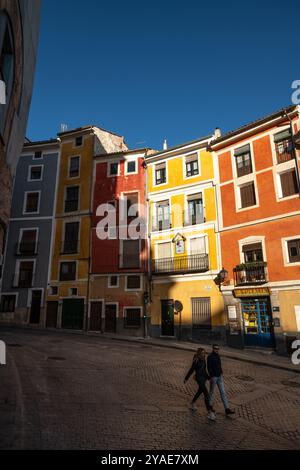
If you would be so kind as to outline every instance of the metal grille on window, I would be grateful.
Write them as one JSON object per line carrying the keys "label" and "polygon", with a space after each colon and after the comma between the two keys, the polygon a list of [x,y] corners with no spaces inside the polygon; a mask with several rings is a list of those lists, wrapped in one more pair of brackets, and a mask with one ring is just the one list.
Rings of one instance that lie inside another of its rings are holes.
{"label": "metal grille on window", "polygon": [[139,308],[128,308],[127,310],[126,308],[125,322],[125,326],[130,327],[139,327],[141,324],[141,312]]}
{"label": "metal grille on window", "polygon": [[192,322],[193,328],[200,329],[211,329],[211,299],[208,297],[204,297],[200,298],[192,298]]}

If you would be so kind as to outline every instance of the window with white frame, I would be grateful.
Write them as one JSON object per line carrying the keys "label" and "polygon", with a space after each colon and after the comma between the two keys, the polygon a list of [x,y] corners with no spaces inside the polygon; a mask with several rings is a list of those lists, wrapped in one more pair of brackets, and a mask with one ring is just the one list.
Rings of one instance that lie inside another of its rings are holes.
{"label": "window with white frame", "polygon": [[257,205],[256,204],[256,202],[255,185],[253,181],[242,185],[238,187],[240,198],[240,208],[245,208],[253,206]]}
{"label": "window with white frame", "polygon": [[34,159],[41,159],[42,157],[42,151],[35,151],[34,155]]}
{"label": "window with white frame", "polygon": [[295,238],[295,239],[287,241],[288,258],[288,262],[291,263],[299,263],[300,261],[300,238]]}
{"label": "window with white frame", "polygon": [[128,174],[132,173],[136,173],[137,171],[137,164],[136,160],[128,160],[130,161],[126,161],[126,173]]}
{"label": "window with white frame", "polygon": [[40,193],[38,192],[27,192],[25,198],[26,196],[25,205],[25,213],[38,213],[39,207],[39,203]]}
{"label": "window with white frame", "polygon": [[108,277],[108,287],[111,288],[115,288],[119,286],[119,277],[116,275],[112,275]]}
{"label": "window with white frame", "polygon": [[75,139],[75,146],[77,147],[82,145],[83,141],[83,137],[81,136],[77,136]]}
{"label": "window with white frame", "polygon": [[32,228],[34,229],[22,229],[20,235],[20,241],[18,245],[18,251],[17,249],[18,254],[28,255],[31,254],[36,254],[37,250],[37,235],[38,233],[37,229]]}
{"label": "window with white frame", "polygon": [[191,177],[199,174],[199,168],[198,155],[196,152],[185,157],[185,161],[186,177]]}
{"label": "window with white frame", "polygon": [[43,167],[41,166],[30,166],[29,171],[29,181],[41,181],[42,179]]}
{"label": "window with white frame", "polygon": [[112,162],[108,164],[109,171],[108,174],[110,176],[118,176],[119,174],[119,162]]}
{"label": "window with white frame", "polygon": [[290,169],[284,172],[278,173],[279,178],[280,182],[280,197],[283,198],[291,196],[297,194],[299,189],[297,179],[295,167]]}
{"label": "window with white frame", "polygon": [[166,163],[163,163],[155,165],[155,185],[158,185],[166,183]]}
{"label": "window with white frame", "polygon": [[276,154],[277,164],[280,164],[293,159],[293,153],[292,138],[290,129],[289,128],[285,130],[274,135],[275,152]]}
{"label": "window with white frame", "polygon": [[166,201],[161,201],[156,203],[155,208],[155,213],[153,221],[153,230],[160,230],[169,229],[171,225],[171,216],[170,209],[169,200],[164,200]]}
{"label": "window with white frame", "polygon": [[236,166],[237,177],[241,177],[249,174],[253,172],[252,167],[251,157],[250,144],[248,144],[244,146],[234,150],[234,154]]}

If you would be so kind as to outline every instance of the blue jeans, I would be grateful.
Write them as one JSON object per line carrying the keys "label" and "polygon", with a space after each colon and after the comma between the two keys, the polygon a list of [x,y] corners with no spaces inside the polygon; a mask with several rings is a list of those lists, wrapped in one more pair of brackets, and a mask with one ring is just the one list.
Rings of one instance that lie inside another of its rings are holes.
{"label": "blue jeans", "polygon": [[218,377],[212,377],[210,380],[209,402],[211,406],[213,402],[214,393],[216,385],[217,385],[220,393],[221,399],[223,403],[225,410],[229,408],[229,405],[224,386],[223,376]]}

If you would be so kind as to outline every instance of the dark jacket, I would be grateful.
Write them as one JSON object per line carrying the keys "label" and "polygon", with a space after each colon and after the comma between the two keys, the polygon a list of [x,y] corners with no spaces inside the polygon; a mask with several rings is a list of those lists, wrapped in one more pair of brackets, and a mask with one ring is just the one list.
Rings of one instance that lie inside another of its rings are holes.
{"label": "dark jacket", "polygon": [[221,359],[218,353],[212,352],[212,353],[208,355],[207,362],[208,373],[210,377],[220,377],[223,373],[221,365]]}
{"label": "dark jacket", "polygon": [[196,376],[196,382],[201,383],[205,382],[209,378],[206,367],[206,361],[200,358],[194,358],[192,365],[187,374],[184,380],[188,380],[191,375],[192,375],[194,371]]}

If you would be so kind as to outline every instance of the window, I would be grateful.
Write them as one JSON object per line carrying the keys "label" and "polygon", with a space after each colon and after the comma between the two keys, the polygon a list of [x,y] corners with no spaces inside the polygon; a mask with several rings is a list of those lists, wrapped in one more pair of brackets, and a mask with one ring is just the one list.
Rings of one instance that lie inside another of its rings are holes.
{"label": "window", "polygon": [[34,154],[34,159],[41,159],[42,157],[42,152],[40,151],[36,151]]}
{"label": "window", "polygon": [[276,154],[277,162],[278,164],[283,163],[292,159],[293,157],[293,153],[292,140],[290,128],[285,130],[274,135],[275,150]]}
{"label": "window", "polygon": [[161,163],[163,164],[155,165],[155,184],[158,185],[166,183],[166,165],[165,163]]}
{"label": "window", "polygon": [[18,254],[26,255],[27,254],[36,254],[37,250],[37,229],[27,229],[22,231],[21,239],[19,244],[18,245],[18,251],[17,249]]}
{"label": "window", "polygon": [[34,267],[34,261],[21,261],[19,265],[19,271],[18,275],[15,276],[14,283],[14,287],[22,287],[26,288],[32,286]]}
{"label": "window", "polygon": [[131,308],[127,307],[125,308],[124,309],[124,326],[127,327],[135,327],[137,328],[141,326],[141,308]]}
{"label": "window", "polygon": [[30,166],[29,169],[29,181],[41,181],[42,179],[42,171],[43,167],[41,166]]}
{"label": "window", "polygon": [[70,288],[70,296],[77,296],[78,294],[78,289],[76,288]]}
{"label": "window", "polygon": [[1,298],[1,312],[14,312],[15,308],[16,300],[16,296],[14,295],[2,295]]}
{"label": "window", "polygon": [[26,197],[25,208],[25,213],[37,213],[39,208],[39,192],[29,192],[31,193],[27,193],[25,197]]}
{"label": "window", "polygon": [[78,209],[79,190],[79,186],[76,186],[72,187],[67,187],[66,190],[65,210],[65,212],[70,212],[77,211]]}
{"label": "window", "polygon": [[138,275],[134,275],[132,276],[127,276],[126,281],[126,289],[129,290],[139,290],[141,287],[141,277]]}
{"label": "window", "polygon": [[[138,201],[138,193],[130,193],[123,196],[126,198],[127,204],[127,213],[128,217],[137,217],[138,215],[137,207]],[[134,206],[136,207],[131,207]]]}
{"label": "window", "polygon": [[252,168],[251,157],[250,146],[249,144],[235,150],[234,153],[236,164],[237,176],[239,177],[252,173]]}
{"label": "window", "polygon": [[73,262],[62,262],[60,266],[60,281],[62,281],[75,280],[76,276],[76,263],[75,261]]}
{"label": "window", "polygon": [[108,287],[111,288],[118,287],[119,285],[119,277],[116,275],[111,275],[113,276],[109,276],[108,281]]}
{"label": "window", "polygon": [[78,136],[77,138],[76,136],[75,142],[75,146],[77,147],[82,145],[83,140],[82,136]]}
{"label": "window", "polygon": [[80,156],[70,157],[69,175],[70,178],[77,177],[79,176],[80,166]]}
{"label": "window", "polygon": [[168,201],[163,201],[156,204],[156,220],[153,221],[153,230],[158,230],[169,229],[171,225],[170,220],[170,212],[169,201],[167,200]]}
{"label": "window", "polygon": [[56,296],[57,294],[58,296],[58,287],[56,286],[50,286],[50,295]]}
{"label": "window", "polygon": [[280,174],[281,189],[282,193],[282,198],[287,197],[298,193],[298,187],[296,173],[294,168],[290,170]]}
{"label": "window", "polygon": [[256,200],[254,182],[253,182],[245,184],[246,185],[240,186],[240,192],[241,208],[244,208],[256,205]]}
{"label": "window", "polygon": [[300,239],[296,239],[292,240],[287,241],[288,253],[289,262],[292,263],[296,262],[300,262]]}
{"label": "window", "polygon": [[136,162],[137,161],[134,160],[126,162],[126,173],[136,173]]}
{"label": "window", "polygon": [[197,153],[196,153],[186,157],[185,161],[186,167],[186,176],[189,177],[194,176],[199,174],[198,156]]}
{"label": "window", "polygon": [[122,240],[121,242],[123,245],[123,253],[121,259],[121,267],[126,268],[139,268],[140,266],[140,241],[138,240]]}
{"label": "window", "polygon": [[191,298],[192,304],[192,324],[193,328],[198,329],[211,329],[211,299],[208,297],[204,297],[200,298]]}
{"label": "window", "polygon": [[203,205],[202,194],[197,194],[199,195],[194,195],[188,196],[188,202],[187,200],[188,207],[188,211],[187,216],[185,222],[186,225],[192,225],[199,224],[204,222],[203,209]]}
{"label": "window", "polygon": [[66,254],[67,253],[77,253],[78,249],[79,222],[71,222],[65,224],[65,232],[64,237],[63,248],[62,252]]}
{"label": "window", "polygon": [[262,245],[259,241],[258,243],[247,244],[242,247],[242,250],[244,258],[244,262],[247,263],[255,262],[259,261],[263,261],[263,254]]}
{"label": "window", "polygon": [[118,176],[119,174],[119,162],[113,162],[115,163],[110,163],[109,166],[109,176]]}

